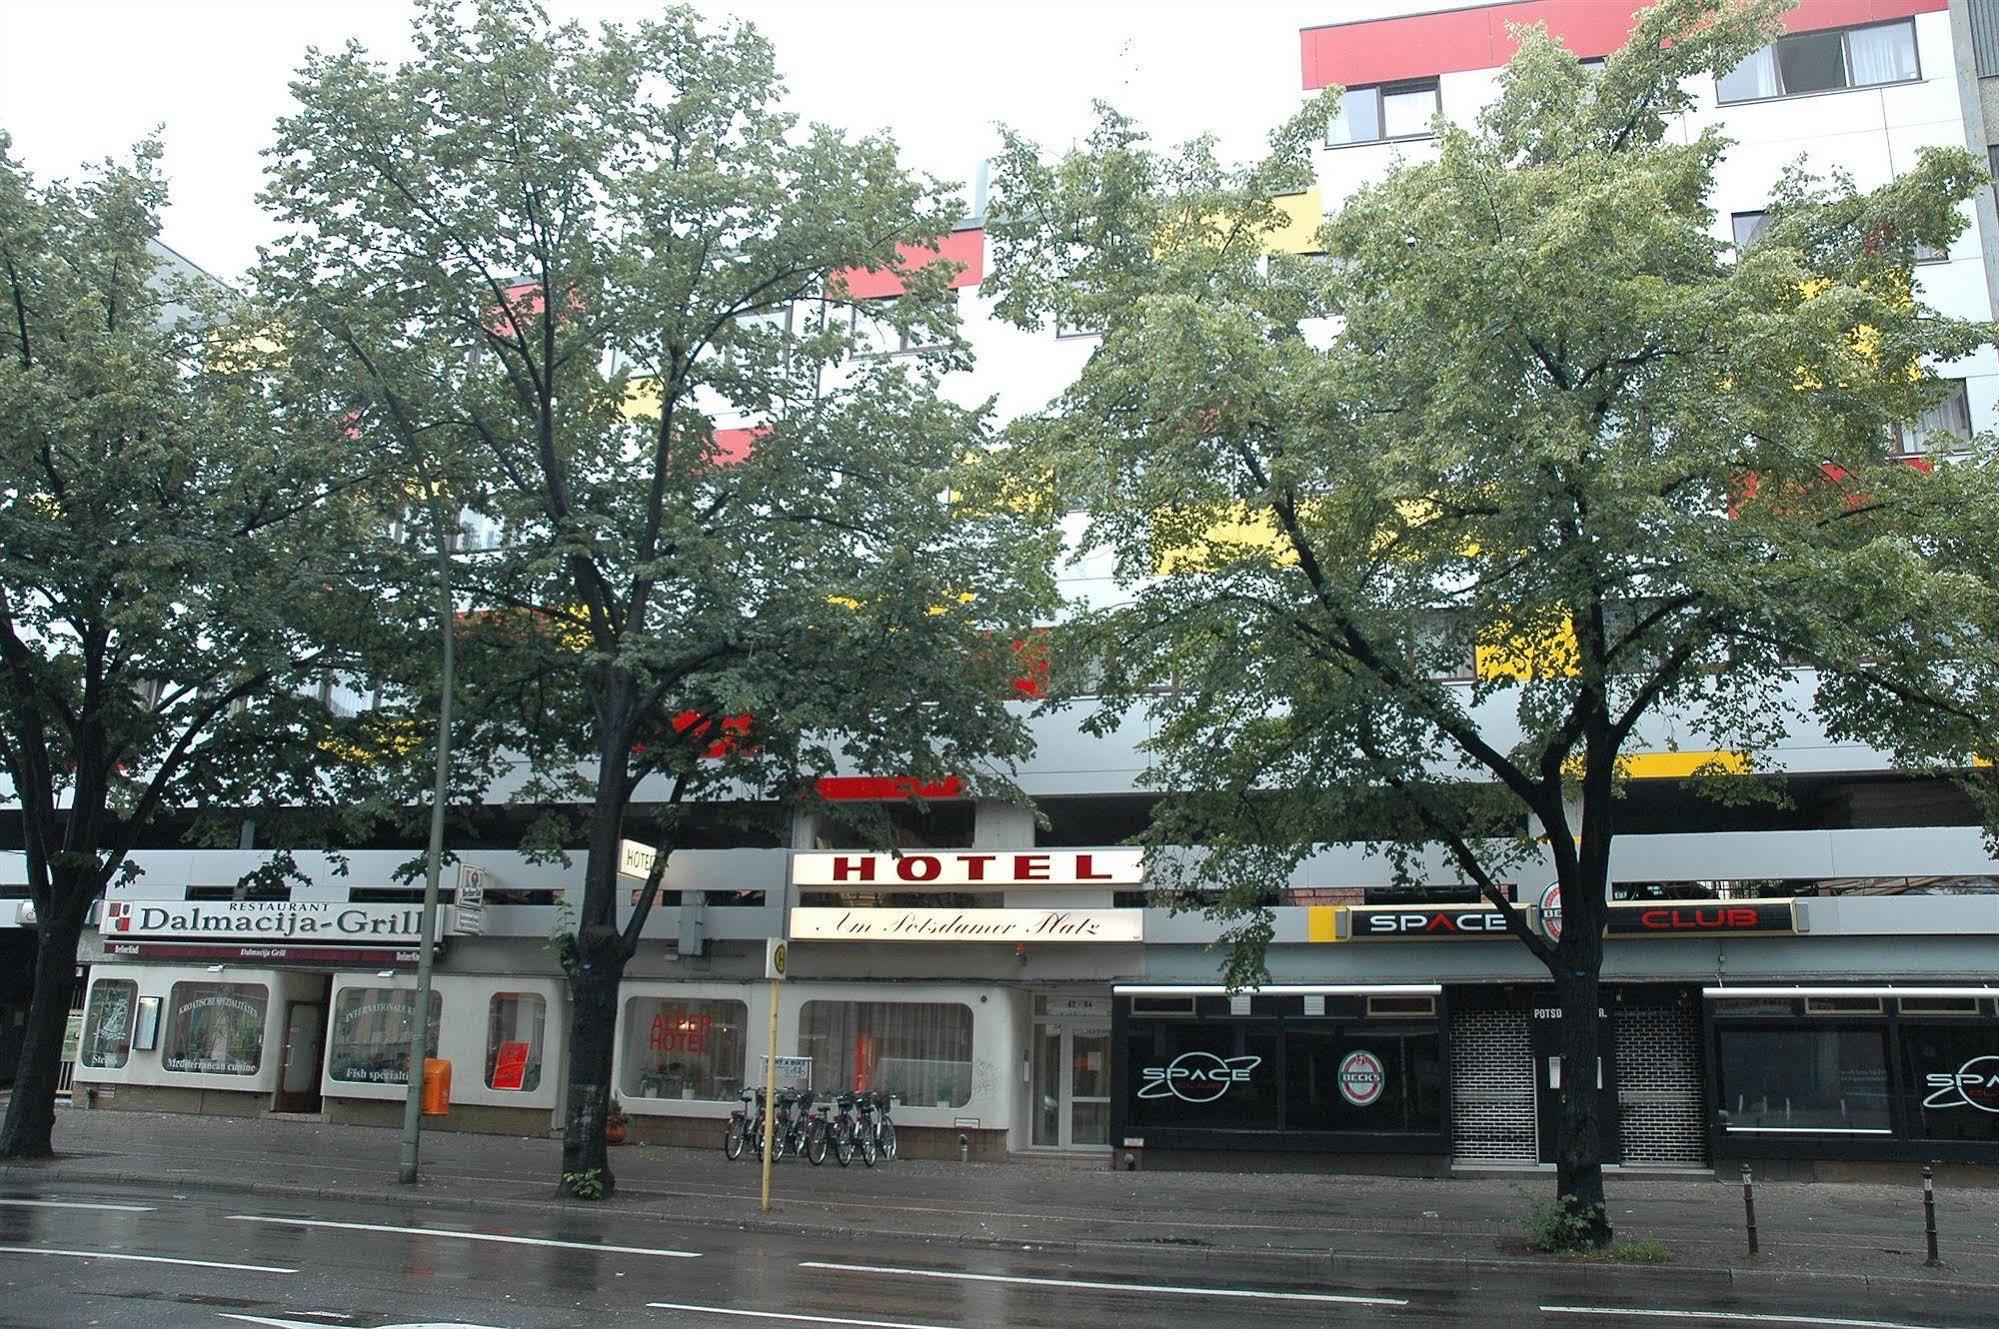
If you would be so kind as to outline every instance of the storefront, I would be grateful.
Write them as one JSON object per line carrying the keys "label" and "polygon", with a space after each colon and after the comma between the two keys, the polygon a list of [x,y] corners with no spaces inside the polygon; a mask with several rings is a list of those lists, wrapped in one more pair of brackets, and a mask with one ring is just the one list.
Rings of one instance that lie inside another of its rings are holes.
{"label": "storefront", "polygon": [[1999,1162],[1999,989],[1988,985],[1769,987],[1741,985],[1705,989],[1714,1070],[1711,1103],[1716,1160],[1783,1160]]}
{"label": "storefront", "polygon": [[1112,1015],[1120,1081],[1111,1126],[1124,1152],[1182,1166],[1195,1155],[1219,1152],[1312,1154],[1327,1166],[1424,1170],[1395,1158],[1440,1157],[1447,1147],[1444,989],[1433,984],[1267,988],[1253,995],[1229,996],[1217,987],[1119,986]]}

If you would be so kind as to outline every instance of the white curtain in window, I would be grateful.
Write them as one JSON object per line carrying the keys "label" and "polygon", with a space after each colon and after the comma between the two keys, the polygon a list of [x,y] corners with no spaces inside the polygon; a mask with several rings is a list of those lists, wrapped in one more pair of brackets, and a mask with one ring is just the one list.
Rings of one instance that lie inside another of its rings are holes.
{"label": "white curtain in window", "polygon": [[970,1100],[972,1071],[972,1012],[960,1003],[846,1002],[814,1000],[801,1009],[800,1052],[811,1058],[813,1087],[849,1091],[872,1090],[894,1092],[907,1104],[925,1106],[962,1106]]}
{"label": "white curtain in window", "polygon": [[1773,48],[1767,47],[1752,54],[1733,70],[1721,78],[1718,85],[1718,100],[1724,103],[1778,96],[1780,91]]}
{"label": "white curtain in window", "polygon": [[1912,23],[1902,22],[1851,31],[1848,36],[1852,83],[1856,85],[1888,83],[1915,79],[1918,73]]}

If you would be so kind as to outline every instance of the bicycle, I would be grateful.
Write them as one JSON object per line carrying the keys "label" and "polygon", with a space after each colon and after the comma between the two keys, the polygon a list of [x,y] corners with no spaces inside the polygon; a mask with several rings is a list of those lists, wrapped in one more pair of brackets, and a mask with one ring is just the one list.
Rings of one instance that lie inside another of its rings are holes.
{"label": "bicycle", "polygon": [[855,1114],[856,1094],[842,1093],[834,1096],[835,1113],[829,1125],[832,1150],[837,1162],[843,1167],[849,1166],[857,1150],[858,1143],[857,1138],[858,1122]]}
{"label": "bicycle", "polygon": [[732,1161],[740,1159],[747,1150],[753,1148],[760,1154],[762,1139],[763,1102],[761,1089],[745,1089],[739,1094],[744,1107],[732,1109],[725,1129],[724,1150],[726,1157]]}
{"label": "bicycle", "polygon": [[877,1146],[881,1157],[887,1161],[894,1161],[898,1155],[898,1145],[894,1124],[890,1117],[890,1110],[900,1102],[893,1092],[882,1090],[871,1093],[872,1104],[880,1116],[876,1126]]}

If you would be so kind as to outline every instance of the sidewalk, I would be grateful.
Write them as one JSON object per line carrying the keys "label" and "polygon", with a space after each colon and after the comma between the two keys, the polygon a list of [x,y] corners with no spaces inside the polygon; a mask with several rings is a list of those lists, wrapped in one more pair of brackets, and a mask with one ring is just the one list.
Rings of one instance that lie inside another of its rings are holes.
{"label": "sidewalk", "polygon": [[[1529,1174],[1516,1181],[1159,1171],[1131,1173],[1028,1162],[985,1165],[910,1160],[868,1169],[786,1160],[775,1169],[776,1206],[769,1217],[757,1214],[758,1168],[750,1161],[730,1163],[720,1151],[627,1145],[611,1153],[619,1190],[607,1206],[634,1217],[828,1235],[853,1232],[917,1242],[1085,1250],[1126,1248],[1183,1250],[1190,1264],[1330,1261],[1332,1266],[1397,1264],[1437,1271],[1532,1259],[1519,1224],[1531,1198],[1551,1198],[1553,1177]],[[233,1119],[133,1112],[64,1110],[57,1117],[57,1160],[0,1167],[0,1192],[113,1184],[220,1189],[296,1200],[332,1196],[518,1213],[559,1212],[573,1205],[554,1195],[561,1150],[558,1140],[431,1132],[424,1137],[424,1181],[414,1189],[395,1183],[401,1137],[393,1130],[265,1118]],[[1762,1255],[1746,1255],[1739,1187],[1710,1181],[1609,1180],[1610,1215],[1621,1236],[1658,1239],[1672,1251],[1673,1263],[1648,1272],[1733,1280],[1794,1276],[1999,1288],[1999,1188],[1937,1190],[1943,1270],[1925,1268],[1919,1171],[1911,1166],[1909,1185],[1758,1183],[1756,1193]],[[1643,1277],[1648,1267],[1601,1264],[1605,1278]]]}

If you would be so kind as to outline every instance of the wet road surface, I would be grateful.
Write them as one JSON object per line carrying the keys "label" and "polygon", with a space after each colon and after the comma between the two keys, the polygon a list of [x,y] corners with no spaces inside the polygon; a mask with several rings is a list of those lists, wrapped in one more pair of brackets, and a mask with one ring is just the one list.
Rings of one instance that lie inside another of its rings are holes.
{"label": "wet road surface", "polygon": [[839,1329],[1235,1329],[1239,1326],[1432,1326],[1599,1325],[1614,1329],[1825,1325],[1840,1329],[1999,1329],[1999,1307],[1986,1291],[1789,1280],[1748,1288],[1712,1271],[1594,1266],[1471,1271],[1451,1262],[1368,1263],[1359,1273],[1310,1260],[1227,1259],[1167,1250],[1053,1250],[806,1235],[698,1224],[613,1209],[516,1215],[430,1202],[282,1201],[238,1194],[104,1184],[43,1191],[17,1184],[0,1191],[0,1325],[10,1329],[233,1329],[237,1326],[475,1326],[502,1329],[614,1326],[618,1329]]}

